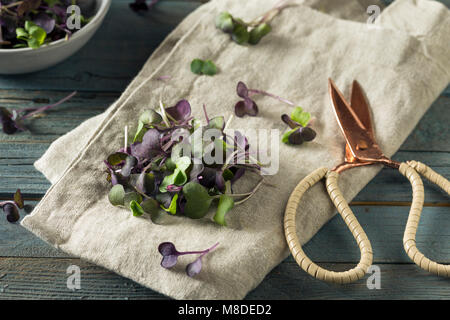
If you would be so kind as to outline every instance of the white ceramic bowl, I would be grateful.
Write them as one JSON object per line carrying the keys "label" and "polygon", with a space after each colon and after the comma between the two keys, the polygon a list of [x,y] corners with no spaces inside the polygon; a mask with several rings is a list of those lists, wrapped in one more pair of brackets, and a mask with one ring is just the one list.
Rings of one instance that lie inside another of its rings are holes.
{"label": "white ceramic bowl", "polygon": [[20,74],[33,72],[45,69],[59,63],[72,55],[88,42],[100,26],[111,4],[111,0],[95,0],[96,9],[94,17],[83,27],[72,35],[69,40],[61,39],[50,43],[37,49],[26,48],[16,49],[0,49],[0,74]]}

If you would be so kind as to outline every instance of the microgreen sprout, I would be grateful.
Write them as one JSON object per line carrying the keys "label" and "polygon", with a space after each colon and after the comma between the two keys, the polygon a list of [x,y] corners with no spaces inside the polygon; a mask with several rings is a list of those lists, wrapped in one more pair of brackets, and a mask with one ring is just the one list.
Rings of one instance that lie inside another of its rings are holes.
{"label": "microgreen sprout", "polygon": [[288,144],[299,145],[305,142],[313,141],[316,136],[316,132],[308,125],[310,121],[311,117],[310,113],[306,112],[300,107],[296,107],[292,112],[290,118],[286,113],[281,116],[282,121],[286,123],[291,129],[282,135],[282,142]]}
{"label": "microgreen sprout", "polygon": [[[282,121],[286,123],[291,129],[285,133],[282,138],[282,142],[288,144],[297,145],[314,140],[316,133],[310,126],[311,114],[305,111],[299,106],[295,107],[290,116],[283,114],[281,117]],[[267,96],[294,107],[296,105],[291,101],[263,90],[253,89],[249,89],[246,84],[239,80],[236,90],[239,97],[243,99],[237,102],[234,108],[236,116],[240,117],[244,117],[245,115],[254,116],[258,115],[258,107],[255,101],[251,97],[257,94]]]}
{"label": "microgreen sprout", "polygon": [[4,133],[9,134],[13,134],[19,131],[25,131],[26,129],[23,123],[25,119],[41,116],[44,112],[61,104],[65,102],[74,96],[78,92],[74,92],[69,95],[56,103],[41,107],[35,108],[28,108],[9,110],[3,107],[0,107],[0,122],[2,126]]}
{"label": "microgreen sprout", "polygon": [[20,219],[19,210],[24,208],[24,203],[23,198],[21,194],[20,189],[17,189],[16,193],[14,195],[14,200],[10,201],[4,201],[0,202],[0,207],[6,215],[6,218],[8,222],[13,223],[17,222]]}
{"label": "microgreen sprout", "polygon": [[217,72],[217,68],[215,64],[210,60],[208,60],[194,59],[191,63],[190,67],[192,72],[195,74],[202,75],[207,75],[211,76],[216,74]]}
{"label": "microgreen sprout", "polygon": [[[134,216],[140,216],[147,213],[154,222],[162,215],[180,215],[193,219],[199,219],[205,217],[214,203],[218,204],[213,219],[218,225],[227,226],[225,216],[235,205],[243,202],[256,192],[260,184],[248,193],[242,194],[233,194],[232,186],[248,171],[261,175],[262,165],[251,155],[247,138],[238,132],[231,136],[225,133],[225,120],[223,116],[209,117],[205,105],[203,106],[206,124],[192,117],[190,103],[186,100],[181,100],[171,107],[165,107],[161,100],[159,108],[146,110],[139,118],[137,130],[132,141],[125,140],[125,146],[108,156],[105,162],[108,180],[112,186],[109,195],[110,204],[130,209]],[[213,132],[218,135],[213,139],[205,139],[203,134]],[[208,155],[222,155],[210,161],[204,159]],[[201,137],[195,137],[199,132]],[[128,136],[127,129],[124,137]]]}
{"label": "microgreen sprout", "polygon": [[[45,44],[64,38],[68,39],[76,30],[68,30],[67,21],[71,15],[67,13],[67,8],[74,4],[80,6],[83,13],[92,16],[95,9],[95,1],[91,0],[0,0],[0,48],[31,48],[36,49]],[[80,22],[82,27],[90,21],[84,15],[80,15]]]}
{"label": "microgreen sprout", "polygon": [[216,27],[226,33],[230,34],[232,40],[240,45],[248,44],[255,45],[259,43],[263,37],[270,33],[272,29],[270,25],[271,20],[285,8],[288,6],[287,1],[281,1],[267,12],[259,17],[250,22],[246,22],[239,18],[233,17],[229,12],[221,12],[215,21]]}
{"label": "microgreen sprout", "polygon": [[205,250],[200,251],[196,251],[178,252],[174,244],[170,242],[164,242],[159,245],[158,250],[163,257],[161,262],[161,266],[167,269],[169,269],[173,267],[177,264],[179,256],[186,255],[198,254],[199,255],[196,260],[186,266],[186,273],[189,277],[193,277],[201,272],[202,266],[202,258],[208,253],[214,250],[220,243],[217,243],[211,247]]}

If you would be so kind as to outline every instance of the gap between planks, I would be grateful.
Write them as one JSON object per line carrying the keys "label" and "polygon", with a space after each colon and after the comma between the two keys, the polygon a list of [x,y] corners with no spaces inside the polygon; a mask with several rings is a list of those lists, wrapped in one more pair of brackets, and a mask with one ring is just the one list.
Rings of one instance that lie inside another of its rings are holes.
{"label": "gap between planks", "polygon": [[[411,206],[411,202],[404,202],[400,201],[396,202],[389,201],[385,202],[379,201],[375,202],[367,201],[353,201],[355,202],[350,202],[350,206],[397,206],[404,207]],[[426,202],[422,205],[425,207],[450,207],[450,203],[443,202],[441,203],[428,203]],[[38,202],[43,198],[41,197],[24,197],[24,201],[34,201]],[[6,201],[7,200],[11,200],[10,198],[6,197],[1,197],[0,195],[0,200]]]}

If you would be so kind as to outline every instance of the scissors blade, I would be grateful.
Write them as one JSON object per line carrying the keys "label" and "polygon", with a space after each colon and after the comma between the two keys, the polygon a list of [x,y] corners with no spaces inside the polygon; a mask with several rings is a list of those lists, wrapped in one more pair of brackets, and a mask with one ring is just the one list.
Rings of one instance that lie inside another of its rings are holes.
{"label": "scissors blade", "polygon": [[351,94],[351,107],[366,129],[372,139],[375,140],[375,137],[372,124],[371,116],[367,100],[361,87],[355,79],[353,82]]}
{"label": "scissors blade", "polygon": [[369,161],[384,156],[371,136],[371,123],[369,128],[366,127],[365,122],[367,123],[367,117],[363,122],[355,111],[347,102],[337,87],[331,79],[329,79],[329,89],[335,115],[340,128],[347,142],[348,148],[355,159],[353,161],[358,160]]}

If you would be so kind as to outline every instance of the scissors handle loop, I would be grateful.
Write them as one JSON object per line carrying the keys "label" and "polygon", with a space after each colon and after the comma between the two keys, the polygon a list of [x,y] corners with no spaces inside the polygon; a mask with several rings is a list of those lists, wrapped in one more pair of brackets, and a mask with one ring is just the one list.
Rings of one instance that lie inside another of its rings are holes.
{"label": "scissors handle loop", "polygon": [[[298,265],[305,271],[314,277],[329,282],[341,284],[353,282],[363,278],[372,263],[373,256],[371,244],[362,228],[339,189],[338,182],[339,173],[330,170],[326,168],[319,168],[304,178],[296,187],[289,198],[285,212],[284,223],[285,236],[291,252]],[[296,213],[301,199],[305,192],[324,177],[326,177],[326,187],[329,195],[335,206],[347,225],[358,245],[361,253],[361,257],[360,261],[356,267],[344,272],[336,272],[324,269],[316,264],[308,258],[302,248],[296,233]]]}
{"label": "scissors handle loop", "polygon": [[417,249],[416,242],[416,236],[424,201],[424,189],[422,181],[418,173],[419,173],[433,183],[437,185],[448,194],[450,194],[450,182],[446,179],[422,163],[414,161],[410,161],[407,163],[402,163],[399,169],[400,173],[406,177],[410,182],[412,186],[413,196],[412,203],[405,230],[403,240],[404,249],[413,262],[423,269],[439,276],[450,277],[450,265],[439,264],[427,258]]}

